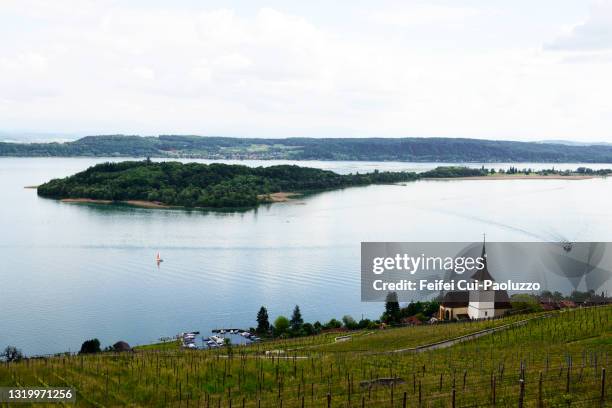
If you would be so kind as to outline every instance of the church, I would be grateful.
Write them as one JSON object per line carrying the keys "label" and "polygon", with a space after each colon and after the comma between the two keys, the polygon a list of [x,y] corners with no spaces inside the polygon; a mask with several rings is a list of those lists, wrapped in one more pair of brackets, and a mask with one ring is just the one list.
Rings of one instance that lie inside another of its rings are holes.
{"label": "church", "polygon": [[[486,290],[481,289],[472,291],[452,291],[445,294],[441,302],[439,310],[439,320],[468,319],[486,319],[501,316],[511,309],[511,304],[507,291],[503,290]],[[494,281],[488,269],[485,243],[483,243],[482,256],[484,265],[482,269],[477,270],[471,277],[471,280],[482,282],[486,280]]]}

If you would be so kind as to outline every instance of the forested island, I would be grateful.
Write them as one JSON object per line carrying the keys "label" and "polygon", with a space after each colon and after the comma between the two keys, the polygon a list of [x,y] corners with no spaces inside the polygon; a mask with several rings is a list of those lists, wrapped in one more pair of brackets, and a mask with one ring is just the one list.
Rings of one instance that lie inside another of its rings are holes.
{"label": "forested island", "polygon": [[75,141],[62,143],[16,143],[0,142],[0,156],[27,157],[150,157],[173,158],[238,159],[332,160],[379,161],[448,162],[545,162],[550,163],[571,162],[594,163],[612,163],[612,145],[574,145],[547,143],[503,141],[457,138],[286,138],[280,139],[260,138],[206,137],[173,135],[147,136],[107,135],[84,137]]}
{"label": "forested island", "polygon": [[418,175],[412,172],[376,172],[365,174],[342,175],[325,170],[288,165],[281,165],[266,167],[253,167],[217,163],[211,164],[168,162],[154,162],[146,160],[99,164],[84,171],[62,179],[55,179],[39,186],[37,190],[40,196],[59,199],[85,199],[101,201],[120,202],[139,201],[171,206],[211,208],[228,208],[253,207],[260,203],[272,201],[271,194],[282,192],[301,193],[380,183],[392,183],[416,180]]}

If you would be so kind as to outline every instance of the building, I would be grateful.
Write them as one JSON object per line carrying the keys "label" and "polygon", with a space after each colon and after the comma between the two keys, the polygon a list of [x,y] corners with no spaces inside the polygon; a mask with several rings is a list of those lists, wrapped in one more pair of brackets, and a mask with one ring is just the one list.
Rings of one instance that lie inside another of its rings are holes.
{"label": "building", "polygon": [[[507,291],[503,290],[486,290],[481,289],[470,291],[455,291],[447,292],[442,299],[439,310],[439,320],[448,320],[483,319],[501,316],[511,309],[511,304]],[[488,269],[486,249],[483,242],[482,255],[484,262],[483,268],[478,270],[471,276],[470,280],[482,282],[485,280],[494,280]]]}

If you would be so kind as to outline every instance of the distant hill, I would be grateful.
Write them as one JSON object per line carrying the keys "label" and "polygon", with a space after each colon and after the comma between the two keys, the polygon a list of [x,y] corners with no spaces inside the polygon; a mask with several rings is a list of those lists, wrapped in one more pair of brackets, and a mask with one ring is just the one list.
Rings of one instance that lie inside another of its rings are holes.
{"label": "distant hill", "polygon": [[541,140],[543,141],[538,141],[538,143],[549,144],[555,144],[573,146],[612,146],[612,143],[604,142],[582,142],[566,140]]}
{"label": "distant hill", "polygon": [[265,159],[387,161],[448,162],[543,162],[550,163],[561,162],[612,163],[612,145],[573,145],[549,143],[501,141],[459,138],[289,138],[281,139],[184,136],[166,135],[145,137],[121,135],[89,136],[71,142],[59,143],[0,143],[0,156],[39,157],[43,156],[154,157],[222,159]]}

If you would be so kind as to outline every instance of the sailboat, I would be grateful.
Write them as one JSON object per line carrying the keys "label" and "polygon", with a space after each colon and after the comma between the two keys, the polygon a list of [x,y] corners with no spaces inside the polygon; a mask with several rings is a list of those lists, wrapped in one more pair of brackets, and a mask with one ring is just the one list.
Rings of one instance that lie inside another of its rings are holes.
{"label": "sailboat", "polygon": [[160,256],[160,255],[159,251],[156,256],[156,263],[159,265],[162,261],[163,263],[163,259]]}

